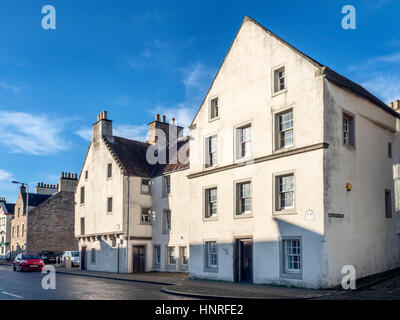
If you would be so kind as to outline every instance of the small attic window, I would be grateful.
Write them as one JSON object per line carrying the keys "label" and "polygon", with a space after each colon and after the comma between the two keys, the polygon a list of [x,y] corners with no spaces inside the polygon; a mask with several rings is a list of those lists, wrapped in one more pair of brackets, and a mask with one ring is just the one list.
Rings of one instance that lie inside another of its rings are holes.
{"label": "small attic window", "polygon": [[286,89],[287,88],[286,81],[286,76],[285,67],[283,66],[279,68],[278,68],[273,71],[274,84],[274,88],[273,92],[276,93]]}
{"label": "small attic window", "polygon": [[218,118],[219,116],[219,110],[218,97],[211,99],[210,104],[210,120],[213,120]]}
{"label": "small attic window", "polygon": [[109,163],[107,166],[107,178],[111,178],[112,176],[112,163]]}

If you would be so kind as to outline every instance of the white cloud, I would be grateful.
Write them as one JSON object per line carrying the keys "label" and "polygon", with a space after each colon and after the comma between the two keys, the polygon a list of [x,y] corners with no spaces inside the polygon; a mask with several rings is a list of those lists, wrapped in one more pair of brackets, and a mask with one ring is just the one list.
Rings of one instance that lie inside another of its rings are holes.
{"label": "white cloud", "polygon": [[12,179],[13,175],[10,173],[4,170],[0,169],[0,181],[3,181],[8,182]]}
{"label": "white cloud", "polygon": [[1,89],[14,92],[14,93],[18,93],[21,89],[21,87],[14,85],[12,85],[4,81],[0,81],[0,89]]}
{"label": "white cloud", "polygon": [[22,112],[16,112],[0,111],[0,135],[2,138],[0,144],[4,146],[14,153],[25,153],[35,155],[46,155],[53,154],[66,149],[69,147],[69,143],[62,138],[61,134],[63,130],[64,122],[63,120],[55,119],[51,119],[44,115],[34,115]]}
{"label": "white cloud", "polygon": [[[143,142],[147,140],[147,135],[148,127],[145,125],[116,125],[113,129],[113,135],[125,138],[134,140],[143,141]],[[89,128],[84,128],[74,132],[79,136],[85,140],[91,141],[92,137],[92,130]]]}
{"label": "white cloud", "polygon": [[129,139],[140,141],[146,141],[148,128],[146,125],[116,125],[114,131],[113,129],[113,134],[116,136],[123,137]]}
{"label": "white cloud", "polygon": [[384,102],[388,103],[398,99],[400,99],[400,76],[392,76],[380,75],[362,83],[361,85],[363,86],[377,96],[381,98]]}
{"label": "white cloud", "polygon": [[92,135],[92,130],[89,128],[85,128],[81,129],[75,132],[75,134],[76,134],[82,138],[83,139],[89,141],[91,141]]}

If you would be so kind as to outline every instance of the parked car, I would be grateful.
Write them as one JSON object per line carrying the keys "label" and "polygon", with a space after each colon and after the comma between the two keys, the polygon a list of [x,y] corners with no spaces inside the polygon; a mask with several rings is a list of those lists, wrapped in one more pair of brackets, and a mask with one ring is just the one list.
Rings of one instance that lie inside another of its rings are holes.
{"label": "parked car", "polygon": [[63,256],[62,258],[62,262],[65,267],[66,261],[67,259],[71,258],[71,267],[78,266],[80,265],[80,252],[78,251],[65,251]]}
{"label": "parked car", "polygon": [[34,270],[41,271],[45,265],[43,261],[40,257],[40,256],[36,254],[26,253],[20,253],[22,254],[18,254],[13,263],[13,271],[19,270],[21,272],[27,270]]}
{"label": "parked car", "polygon": [[39,253],[39,255],[44,262],[45,263],[56,263],[56,253],[52,251],[43,251]]}

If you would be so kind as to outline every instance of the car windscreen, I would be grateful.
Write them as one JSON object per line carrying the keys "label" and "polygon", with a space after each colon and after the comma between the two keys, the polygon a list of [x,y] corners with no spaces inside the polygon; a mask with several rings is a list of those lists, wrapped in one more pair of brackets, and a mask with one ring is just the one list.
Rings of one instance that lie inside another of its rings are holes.
{"label": "car windscreen", "polygon": [[55,255],[55,253],[50,251],[43,251],[42,254],[45,255]]}
{"label": "car windscreen", "polygon": [[79,257],[79,252],[71,252],[72,257]]}
{"label": "car windscreen", "polygon": [[37,255],[31,254],[24,254],[26,255],[22,255],[22,259],[27,259],[31,260],[35,259],[39,259],[41,258]]}

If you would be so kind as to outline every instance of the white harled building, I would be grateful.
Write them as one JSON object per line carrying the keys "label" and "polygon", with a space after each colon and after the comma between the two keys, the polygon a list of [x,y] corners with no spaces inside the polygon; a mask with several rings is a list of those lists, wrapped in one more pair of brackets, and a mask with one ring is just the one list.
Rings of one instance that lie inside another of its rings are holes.
{"label": "white harled building", "polygon": [[399,168],[400,152],[398,133],[400,126],[400,100],[387,105],[363,88],[301,52],[247,16],[189,128],[189,136],[185,138],[180,134],[173,144],[184,156],[181,162],[164,165],[145,164],[147,148],[157,143],[154,129],[176,128],[181,133],[183,129],[158,118],[150,124],[148,142],[138,142],[112,136],[111,123],[103,113],[94,126],[93,139],[83,167],[76,195],[76,230],[81,250],[86,253],[88,269],[127,272],[148,270],[189,272],[190,277],[195,278],[319,288],[332,287],[341,284],[343,266],[354,266],[357,279],[400,266]]}

